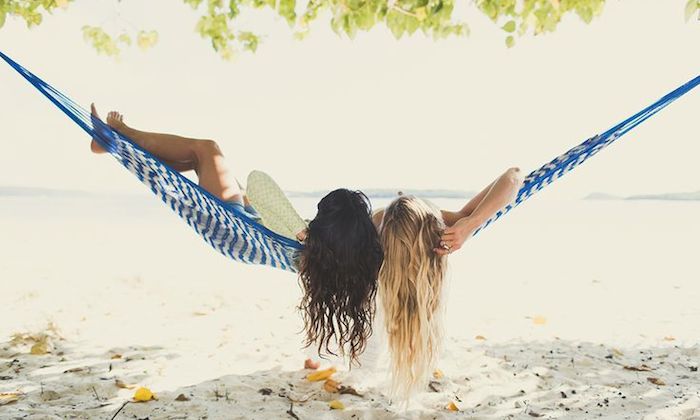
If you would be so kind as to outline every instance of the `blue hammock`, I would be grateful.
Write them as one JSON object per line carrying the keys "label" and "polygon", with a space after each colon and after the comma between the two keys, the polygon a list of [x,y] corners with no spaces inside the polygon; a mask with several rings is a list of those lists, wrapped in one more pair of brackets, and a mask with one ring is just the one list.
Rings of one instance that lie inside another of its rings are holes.
{"label": "blue hammock", "polygon": [[[277,234],[251,219],[247,215],[228,205],[176,171],[159,161],[156,157],[90,114],[73,101],[1,52],[0,57],[18,72],[111,154],[125,167],[134,174],[197,232],[204,240],[221,253],[237,261],[251,264],[266,265],[296,272],[299,252],[303,247],[300,243]],[[526,178],[513,203],[497,213],[474,232],[476,234],[518,205],[616,140],[633,128],[681,96],[700,84],[700,75],[643,110],[603,133],[592,137],[529,174]]]}

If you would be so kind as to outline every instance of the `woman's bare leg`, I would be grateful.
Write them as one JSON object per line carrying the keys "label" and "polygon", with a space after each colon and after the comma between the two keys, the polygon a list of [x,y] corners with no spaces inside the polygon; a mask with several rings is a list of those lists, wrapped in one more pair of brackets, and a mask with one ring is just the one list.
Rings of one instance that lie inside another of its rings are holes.
{"label": "woman's bare leg", "polygon": [[[243,195],[236,180],[231,176],[225,165],[224,157],[219,147],[215,141],[189,138],[175,135],[140,131],[126,125],[123,121],[123,116],[116,112],[109,112],[106,123],[116,131],[132,140],[137,144],[156,156],[174,169],[183,172],[194,169],[198,177],[200,186],[220,198],[227,201],[243,201]],[[90,149],[97,154],[105,152],[93,138]],[[97,116],[97,112],[93,104],[92,109],[93,115]]]}

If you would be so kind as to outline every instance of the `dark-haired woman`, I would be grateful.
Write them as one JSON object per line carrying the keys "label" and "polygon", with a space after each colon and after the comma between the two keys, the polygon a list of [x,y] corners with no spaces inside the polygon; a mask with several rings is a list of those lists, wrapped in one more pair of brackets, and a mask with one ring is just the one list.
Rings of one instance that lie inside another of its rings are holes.
{"label": "dark-haired woman", "polygon": [[[371,324],[375,308],[374,299],[377,288],[377,278],[383,255],[378,233],[372,221],[370,202],[362,192],[338,188],[319,201],[317,216],[292,234],[305,244],[299,260],[299,280],[304,295],[299,307],[303,315],[307,346],[316,346],[318,353],[339,354],[348,357],[353,364],[364,350],[371,332]],[[245,211],[253,218],[259,217],[238,183],[230,174],[219,146],[215,141],[189,138],[174,135],[141,131],[125,125],[122,114],[113,111],[107,115],[106,123],[116,131],[130,139],[160,159],[163,163],[180,172],[195,171],[200,186],[222,200]],[[90,149],[95,153],[105,153],[104,149],[93,139]],[[307,359],[305,367],[318,367],[313,361]],[[92,105],[93,118],[100,118]]]}

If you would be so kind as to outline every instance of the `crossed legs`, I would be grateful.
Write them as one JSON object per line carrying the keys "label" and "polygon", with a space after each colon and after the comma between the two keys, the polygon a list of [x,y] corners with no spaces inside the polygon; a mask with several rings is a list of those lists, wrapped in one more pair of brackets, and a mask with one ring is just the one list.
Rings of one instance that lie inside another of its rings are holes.
{"label": "crossed legs", "polygon": [[[195,171],[200,186],[214,195],[225,201],[237,201],[243,203],[244,198],[241,188],[226,167],[224,157],[217,143],[213,140],[207,140],[188,138],[174,135],[141,131],[130,127],[125,124],[120,113],[113,111],[107,115],[106,123],[115,130],[133,141],[160,159],[163,163],[180,172]],[[93,139],[91,143],[91,150],[95,153],[105,153],[104,149]],[[94,103],[91,107],[92,114],[99,118]]]}

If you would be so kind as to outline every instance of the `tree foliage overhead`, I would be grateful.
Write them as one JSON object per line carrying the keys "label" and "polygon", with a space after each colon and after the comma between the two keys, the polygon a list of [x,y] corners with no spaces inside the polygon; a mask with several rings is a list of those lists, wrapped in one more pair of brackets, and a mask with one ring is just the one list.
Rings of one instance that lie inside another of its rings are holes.
{"label": "tree foliage overhead", "polygon": [[[310,24],[319,19],[330,19],[330,25],[336,33],[354,37],[358,31],[368,31],[378,25],[384,25],[398,38],[420,31],[436,39],[454,36],[468,35],[468,24],[455,16],[456,0],[210,0],[181,0],[192,8],[198,19],[195,30],[204,38],[209,40],[213,48],[224,58],[230,58],[239,50],[256,51],[260,42],[260,34],[253,28],[240,28],[240,16],[248,10],[266,10],[284,19],[298,38],[302,38],[308,33]],[[565,15],[576,15],[588,24],[602,12],[606,0],[467,0],[503,30],[505,43],[509,48],[514,45],[516,37],[531,34],[535,35],[554,31]],[[83,37],[100,53],[113,56],[119,55],[120,47],[129,47],[135,42],[140,47],[145,49],[157,44],[158,32],[142,30],[129,33],[108,34],[100,26],[83,26]],[[0,0],[0,29],[8,17],[21,18],[30,27],[40,25],[45,15],[50,15],[57,8],[68,9],[75,0]],[[686,21],[699,13],[700,0],[684,0]]]}

